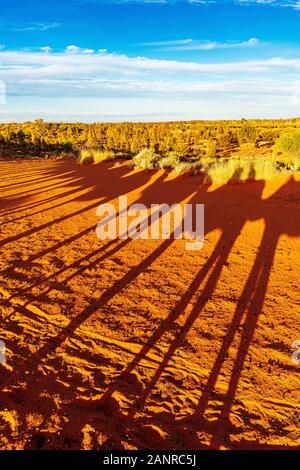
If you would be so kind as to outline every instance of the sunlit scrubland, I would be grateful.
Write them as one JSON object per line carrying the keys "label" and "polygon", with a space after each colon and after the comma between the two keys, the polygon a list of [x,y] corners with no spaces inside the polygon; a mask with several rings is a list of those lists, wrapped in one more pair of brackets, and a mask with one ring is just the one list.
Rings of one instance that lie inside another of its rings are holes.
{"label": "sunlit scrubland", "polygon": [[[191,154],[188,145],[179,147],[174,145],[175,150],[160,152],[158,142],[154,143],[151,147],[144,147],[132,157],[133,166],[137,169],[149,170],[158,169],[163,169],[178,175],[186,174],[191,175],[202,174],[206,182],[220,183],[245,181],[250,180],[266,180],[285,173],[300,171],[300,130],[285,131],[279,136],[273,139],[272,144],[261,141],[261,136],[253,125],[246,122],[241,125],[236,134],[236,143],[232,133],[216,130],[215,137],[203,140],[199,146],[198,152]],[[80,163],[98,163],[102,161],[117,158],[116,154],[110,150],[103,150],[92,148],[83,148],[79,158]]]}
{"label": "sunlit scrubland", "polygon": [[177,154],[172,152],[167,156],[162,158],[152,149],[145,148],[135,156],[133,158],[135,168],[146,169],[150,169],[159,168],[168,170],[178,175],[183,174],[187,174],[191,175],[202,174],[205,176],[205,180],[217,183],[235,182],[251,180],[271,179],[282,174],[300,171],[300,131],[284,134],[278,138],[272,150],[268,152],[256,147],[254,143],[245,143],[240,146],[239,150],[229,156],[216,159],[211,154],[211,143],[207,148],[207,153],[197,160],[191,161],[185,161]]}
{"label": "sunlit scrubland", "polygon": [[[177,154],[173,153],[166,157],[162,157],[156,153],[153,149],[145,148],[132,159],[134,168],[145,170],[163,169],[171,172],[177,175],[204,175],[204,181],[215,183],[237,182],[251,180],[268,180],[273,178],[282,174],[296,172],[300,171],[300,155],[291,155],[287,152],[278,152],[276,155],[276,150],[281,146],[279,141],[275,150],[268,155],[262,153],[251,144],[247,144],[242,147],[239,152],[230,157],[215,159],[211,157],[203,157],[198,160],[192,161],[187,161],[181,160]],[[80,164],[100,163],[104,161],[116,159],[114,152],[95,150],[82,150],[79,160]]]}
{"label": "sunlit scrubland", "polygon": [[75,157],[80,164],[96,164],[107,160],[122,159],[131,160],[135,168],[147,170],[161,169],[172,172],[177,175],[185,174],[194,175],[201,174],[214,182],[239,181],[250,179],[269,179],[279,174],[299,171],[300,139],[300,118],[286,120],[251,120],[229,121],[187,121],[163,123],[126,123],[110,124],[106,123],[88,124],[50,123],[39,120],[33,122],[0,124],[0,157],[7,158]]}

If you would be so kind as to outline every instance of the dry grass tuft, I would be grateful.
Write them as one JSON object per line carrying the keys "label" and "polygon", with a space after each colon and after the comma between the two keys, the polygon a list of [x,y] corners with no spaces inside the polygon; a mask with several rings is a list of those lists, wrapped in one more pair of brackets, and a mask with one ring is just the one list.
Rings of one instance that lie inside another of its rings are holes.
{"label": "dry grass tuft", "polygon": [[84,165],[85,164],[90,164],[94,163],[95,164],[100,163],[104,161],[112,160],[116,158],[115,152],[106,150],[88,149],[83,149],[81,152],[79,159],[79,163]]}

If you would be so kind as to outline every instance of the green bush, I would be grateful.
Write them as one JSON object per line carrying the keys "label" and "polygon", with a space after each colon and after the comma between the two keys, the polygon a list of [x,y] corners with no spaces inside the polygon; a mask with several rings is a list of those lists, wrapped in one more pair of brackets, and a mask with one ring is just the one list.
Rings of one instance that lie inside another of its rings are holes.
{"label": "green bush", "polygon": [[160,155],[157,154],[153,149],[145,148],[144,147],[137,155],[133,157],[134,167],[140,169],[153,169],[158,167],[159,160],[161,159]]}
{"label": "green bush", "polygon": [[289,157],[300,157],[300,129],[295,131],[283,134],[277,139],[273,148],[273,152],[277,155],[282,154]]}
{"label": "green bush", "polygon": [[277,139],[273,148],[273,154],[275,157],[279,168],[284,168],[290,171],[300,171],[300,130],[293,131],[283,134]]}

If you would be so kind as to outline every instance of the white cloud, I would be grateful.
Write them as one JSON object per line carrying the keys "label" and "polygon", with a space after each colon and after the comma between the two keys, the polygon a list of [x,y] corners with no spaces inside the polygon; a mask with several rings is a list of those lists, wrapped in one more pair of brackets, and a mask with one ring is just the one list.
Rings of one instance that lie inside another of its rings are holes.
{"label": "white cloud", "polygon": [[245,48],[258,46],[260,43],[259,39],[255,38],[250,38],[249,40],[239,41],[233,41],[219,42],[207,40],[197,40],[189,39],[177,40],[163,41],[153,42],[139,43],[140,46],[156,47],[159,51],[177,51],[200,50],[205,51],[217,49]]}
{"label": "white cloud", "polygon": [[66,47],[65,52],[68,54],[94,54],[95,52],[95,50],[93,49],[83,49],[75,45],[70,45]]}
{"label": "white cloud", "polygon": [[153,47],[170,46],[178,46],[190,44],[194,42],[194,40],[192,39],[180,39],[178,40],[174,40],[158,41],[154,41],[139,43],[136,45],[141,46],[149,46]]}
{"label": "white cloud", "polygon": [[[188,118],[191,107],[196,111],[196,103],[203,118],[211,115],[215,103],[229,112],[228,117],[239,114],[246,116],[247,106],[251,103],[251,110],[256,103],[258,117],[263,112],[268,116],[281,106],[292,112],[292,83],[298,79],[300,68],[300,59],[271,58],[264,60],[210,63],[151,59],[146,57],[131,57],[86,49],[71,44],[62,52],[51,52],[51,46],[43,46],[39,52],[0,50],[0,79],[6,84],[8,94],[6,106],[0,108],[7,113],[23,109],[23,115],[27,116],[34,103],[42,118],[56,113],[58,117],[70,107],[70,99],[74,114],[97,112],[96,105],[107,115],[110,105],[114,105],[114,115],[136,115],[154,113],[155,108],[160,111],[164,102],[168,112],[181,113],[181,119]],[[55,102],[57,107],[56,111],[51,111]],[[215,117],[220,116],[220,109]]]}
{"label": "white cloud", "polygon": [[53,51],[53,49],[49,46],[42,46],[44,47],[40,47],[40,50],[43,52],[49,53]]}
{"label": "white cloud", "polygon": [[267,6],[283,8],[291,8],[296,10],[300,10],[300,1],[298,0],[235,0],[235,3],[238,4],[248,6],[254,5],[259,6]]}
{"label": "white cloud", "polygon": [[[35,23],[30,23],[24,26],[20,26],[11,28],[12,30],[16,32],[21,32],[40,31],[47,31],[51,29],[57,28],[61,26],[61,23],[55,22],[50,23],[40,22],[33,22]],[[9,29],[11,29],[10,28],[6,28]]]}
{"label": "white cloud", "polygon": [[110,72],[121,76],[148,74],[174,74],[187,73],[199,77],[203,74],[217,73],[224,74],[231,74],[235,73],[242,74],[256,74],[270,72],[295,72],[300,70],[300,58],[291,59],[273,58],[261,60],[207,63],[203,62],[151,59],[143,56],[129,57],[125,55],[111,54],[101,50],[98,54],[92,49],[83,49],[74,45],[66,46],[65,53],[51,53],[50,45],[42,48],[43,52],[48,51],[49,55],[41,52],[11,51],[6,50],[0,51],[0,78],[9,73],[13,73],[15,78],[24,75],[29,75],[33,77],[46,76],[56,74],[62,80],[71,76],[102,76]]}

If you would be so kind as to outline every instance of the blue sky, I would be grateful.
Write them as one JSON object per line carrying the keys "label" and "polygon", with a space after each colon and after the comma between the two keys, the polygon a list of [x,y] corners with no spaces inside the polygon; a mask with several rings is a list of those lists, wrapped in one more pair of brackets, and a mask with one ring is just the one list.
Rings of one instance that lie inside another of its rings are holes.
{"label": "blue sky", "polygon": [[300,46],[299,37],[300,15],[300,0],[122,0],[54,0],[50,2],[9,0],[0,0],[1,11],[0,28],[0,121],[33,119],[41,117],[48,120],[87,121],[155,120],[293,117],[300,115]]}

